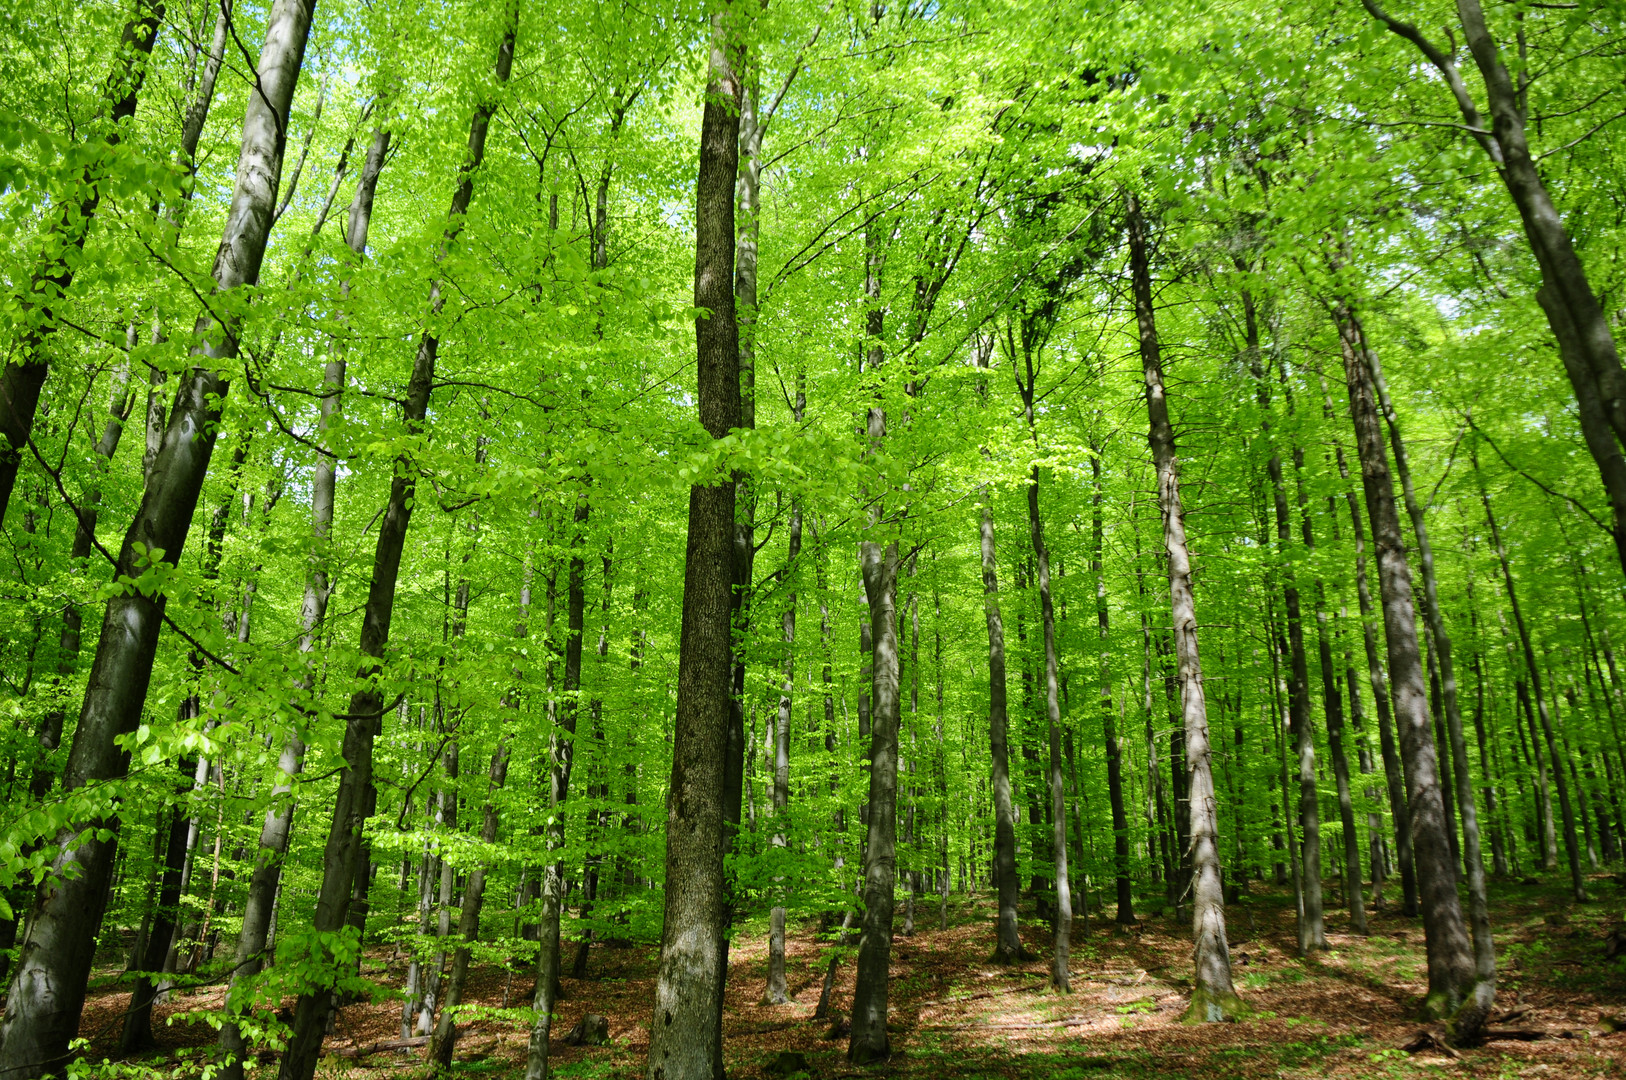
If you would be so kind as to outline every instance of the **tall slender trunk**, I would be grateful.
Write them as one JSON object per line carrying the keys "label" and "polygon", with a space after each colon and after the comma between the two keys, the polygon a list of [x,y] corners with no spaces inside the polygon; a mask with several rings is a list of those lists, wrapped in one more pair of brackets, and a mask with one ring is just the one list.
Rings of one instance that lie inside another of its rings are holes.
{"label": "tall slender trunk", "polygon": [[[269,806],[265,811],[254,869],[250,878],[227,996],[229,1014],[250,1007],[253,982],[264,963],[268,937],[291,833],[295,781],[302,771],[306,746],[297,728],[290,731],[280,752]],[[325,450],[318,455],[311,483],[312,540],[301,610],[301,633],[298,649],[305,672],[298,681],[296,695],[309,695],[316,683],[316,654],[333,588],[330,569],[332,559],[331,542],[338,460],[332,444],[332,430],[342,422],[342,394],[346,379],[346,355],[335,349],[325,365],[318,433]],[[390,148],[391,132],[375,128],[348,215],[345,242],[359,259],[365,252],[377,183]],[[228,1018],[220,1027],[221,1080],[242,1080],[246,1043],[238,1023]],[[348,279],[341,289],[341,296],[348,294]]]}
{"label": "tall slender trunk", "polygon": [[1114,862],[1116,897],[1116,922],[1126,926],[1135,923],[1130,873],[1130,837],[1123,788],[1122,752],[1119,742],[1113,703],[1109,609],[1103,561],[1103,486],[1101,461],[1102,445],[1091,447],[1092,507],[1091,557],[1090,569],[1095,578],[1095,602],[1099,656],[1100,704],[1114,840]]}
{"label": "tall slender trunk", "polygon": [[[731,601],[734,577],[735,482],[725,475],[690,489],[672,772],[669,784],[664,919],[647,1069],[648,1080],[719,1080],[723,1072],[720,1026],[726,922],[722,786],[731,715]],[[740,421],[739,336],[733,287],[734,211],[741,85],[735,70],[738,48],[732,12],[725,9],[713,17],[697,179],[695,305],[711,314],[696,321],[698,415],[713,440],[725,437]]]}
{"label": "tall slender trunk", "polygon": [[1455,794],[1462,830],[1462,863],[1466,869],[1470,908],[1469,917],[1474,943],[1477,985],[1475,993],[1487,1011],[1494,998],[1495,952],[1489,916],[1478,813],[1469,766],[1450,636],[1444,622],[1424,508],[1417,499],[1398,415],[1391,400],[1377,352],[1371,347],[1360,319],[1352,311],[1349,318],[1358,340],[1388,432],[1396,470],[1418,548],[1419,571],[1423,582],[1423,613],[1431,648],[1431,663],[1437,670],[1446,737],[1449,744]]}
{"label": "tall slender trunk", "polygon": [[[359,650],[363,658],[357,674],[358,686],[350,699],[342,748],[343,762],[323,854],[323,873],[313,916],[313,930],[319,934],[336,934],[345,926],[363,855],[363,828],[374,797],[372,775],[373,744],[387,706],[374,680],[381,668],[389,636],[400,567],[414,504],[416,467],[409,459],[396,462],[388,500],[378,527],[372,576],[364,609]],[[330,985],[305,989],[297,999],[287,1048],[280,1063],[279,1080],[312,1080],[334,993]],[[484,156],[493,103],[483,101],[475,110],[448,215],[448,223],[439,254],[443,256],[458,237],[474,193],[473,178]],[[426,421],[440,339],[428,331],[420,335],[402,413],[408,432],[421,433]],[[510,6],[496,51],[494,80],[505,83],[511,71],[518,14],[517,1]],[[444,308],[445,297],[437,279],[430,286],[429,310],[436,315]]]}
{"label": "tall slender trunk", "polygon": [[1558,794],[1566,857],[1569,865],[1573,898],[1578,902],[1585,902],[1587,898],[1576,827],[1576,818],[1564,766],[1567,756],[1561,753],[1547,694],[1536,659],[1530,634],[1518,599],[1510,562],[1479,466],[1476,448],[1470,448],[1470,454],[1494,548],[1496,553],[1535,703],[1548,756],[1553,765],[1550,776]]}
{"label": "tall slender trunk", "polygon": [[[1359,501],[1353,487],[1349,486],[1350,474],[1343,447],[1339,444],[1334,451],[1350,516],[1356,557],[1355,576],[1369,680],[1378,722],[1380,751],[1382,757],[1395,836],[1396,855],[1402,883],[1402,914],[1413,918],[1420,913],[1410,819],[1404,778],[1392,722],[1391,697],[1385,666],[1379,651],[1374,605],[1367,572],[1366,544]],[[1325,398],[1327,410],[1333,411],[1329,394]]]}
{"label": "tall slender trunk", "polygon": [[585,565],[582,548],[589,507],[586,492],[580,492],[575,506],[567,576],[567,623],[562,686],[557,714],[550,737],[549,814],[545,832],[548,860],[543,869],[542,911],[538,937],[539,949],[534,1000],[535,1020],[531,1030],[525,1072],[525,1080],[545,1080],[549,1075],[549,1057],[553,1014],[559,993],[561,917],[566,883],[562,853],[565,840],[564,805],[568,797],[577,722],[585,616]]}
{"label": "tall slender trunk", "polygon": [[[1290,553],[1292,526],[1281,454],[1272,441],[1266,467],[1271,483],[1274,506],[1278,563],[1286,620],[1289,666],[1288,713],[1298,771],[1302,903],[1298,944],[1301,955],[1329,948],[1325,935],[1321,871],[1319,801],[1306,650],[1304,640],[1301,601]],[[1261,353],[1257,314],[1252,294],[1242,291],[1248,352],[1263,429],[1269,437],[1272,427],[1269,382]]]}
{"label": "tall slender trunk", "polygon": [[1436,1015],[1451,1017],[1453,1039],[1474,1041],[1488,1016],[1488,1006],[1474,994],[1476,980],[1472,953],[1456,887],[1456,871],[1446,833],[1444,806],[1432,736],[1425,676],[1418,646],[1410,576],[1377,406],[1360,348],[1360,340],[1345,308],[1337,312],[1352,421],[1356,435],[1368,513],[1375,545],[1395,712],[1405,773],[1428,961],[1429,989],[1427,1008]]}
{"label": "tall slender trunk", "polygon": [[1186,1019],[1193,1022],[1216,1022],[1236,1017],[1243,1009],[1232,984],[1218,843],[1218,828],[1207,717],[1188,549],[1180,495],[1178,462],[1168,410],[1151,283],[1145,225],[1137,195],[1128,196],[1128,231],[1133,290],[1149,420],[1149,440],[1155,467],[1168,569],[1174,642],[1183,711],[1189,799],[1194,953],[1194,984]]}
{"label": "tall slender trunk", "polygon": [[[793,498],[790,511],[789,535],[784,575],[791,583],[782,617],[782,632],[785,649],[781,694],[776,714],[773,742],[773,806],[776,817],[782,822],[788,809],[789,787],[790,740],[795,682],[797,594],[794,586],[799,569],[803,527],[800,501]],[[764,1004],[779,1005],[789,1001],[785,964],[785,907],[782,902],[775,904],[770,914],[769,962]],[[806,399],[803,385],[799,378],[793,409],[793,421],[799,425],[804,418]],[[782,850],[789,842],[782,825],[774,832],[772,844]]]}
{"label": "tall slender trunk", "polygon": [[[95,941],[117,852],[117,819],[73,822],[58,833],[51,870],[36,894],[0,1031],[0,1072],[15,1080],[29,1080],[62,1067],[79,1024]],[[234,191],[213,273],[216,291],[225,292],[258,281],[281,165],[284,133],[315,0],[279,0],[272,6],[257,75],[260,92],[248,98]],[[202,316],[197,329],[205,362],[192,370],[178,395],[149,486],[121,547],[116,573],[139,578],[150,560],[180,558],[214,445],[227,384],[216,363],[237,356],[237,316],[229,315],[224,325]],[[152,672],[166,598],[137,590],[110,598],[63,782],[66,791],[124,776],[130,757],[119,743],[139,722]]]}

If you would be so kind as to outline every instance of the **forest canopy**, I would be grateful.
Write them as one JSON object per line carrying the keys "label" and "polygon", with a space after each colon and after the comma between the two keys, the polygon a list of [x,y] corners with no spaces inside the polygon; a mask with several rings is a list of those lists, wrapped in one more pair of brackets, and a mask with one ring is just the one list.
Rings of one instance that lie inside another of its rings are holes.
{"label": "forest canopy", "polygon": [[[1596,899],[1626,847],[1623,685],[1611,636],[1626,611],[1626,374],[1621,367],[1625,25],[1606,3],[1077,3],[542,0],[20,0],[0,16],[0,744],[7,792],[0,820],[0,1077],[66,1076],[151,1050],[161,1014],[207,1024],[209,1047],[153,1067],[188,1075],[311,1080],[342,1010],[388,1002],[405,1046],[448,1074],[470,1023],[518,1033],[527,1080],[548,1077],[564,984],[618,944],[659,948],[637,1008],[650,1080],[722,1077],[728,988],[791,1008],[786,938],[816,940],[823,1021],[840,967],[853,984],[832,1029],[855,1066],[897,1053],[895,942],[971,900],[975,948],[998,965],[1041,961],[1057,994],[1082,976],[1074,945],[1166,913],[1190,947],[1179,1013],[1194,1025],[1255,1014],[1229,948],[1254,896],[1284,896],[1300,958],[1382,916],[1421,921],[1425,985],[1410,1009],[1449,1051],[1497,1036],[1497,890],[1543,881],[1569,905]],[[113,1034],[86,1026],[87,995],[120,993]],[[729,961],[746,931],[765,938],[765,977]],[[486,970],[509,980],[499,999],[472,988]]]}

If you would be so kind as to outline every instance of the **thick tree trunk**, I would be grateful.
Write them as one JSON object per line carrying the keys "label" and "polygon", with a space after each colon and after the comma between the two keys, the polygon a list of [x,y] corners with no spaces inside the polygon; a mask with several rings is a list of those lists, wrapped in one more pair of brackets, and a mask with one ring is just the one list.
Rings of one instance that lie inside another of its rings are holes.
{"label": "thick tree trunk", "polygon": [[1423,599],[1424,618],[1431,645],[1431,660],[1437,668],[1456,797],[1462,828],[1462,863],[1466,869],[1470,908],[1470,924],[1474,942],[1477,985],[1474,994],[1487,1014],[1494,1000],[1495,952],[1490,922],[1477,807],[1473,791],[1452,652],[1452,642],[1444,622],[1424,510],[1415,493],[1398,415],[1392,403],[1377,353],[1371,347],[1359,318],[1351,311],[1349,319],[1359,341],[1380,409],[1384,415],[1402,493],[1418,547],[1419,567],[1424,586]]}
{"label": "thick tree trunk", "polygon": [[1406,781],[1428,961],[1429,989],[1427,1008],[1437,1016],[1451,1017],[1454,1039],[1473,1042],[1488,1016],[1484,1003],[1476,1000],[1473,957],[1456,887],[1456,872],[1445,830],[1444,806],[1432,736],[1424,671],[1418,646],[1410,577],[1378,411],[1357,334],[1346,311],[1340,311],[1338,320],[1352,420],[1357,440],[1367,507],[1375,545],[1395,711]]}
{"label": "thick tree trunk", "polygon": [[0,520],[3,520],[29,438],[49,365],[42,349],[57,327],[54,303],[66,298],[74,279],[78,254],[84,247],[120,138],[119,125],[133,116],[165,6],[162,0],[138,0],[134,13],[122,30],[114,65],[103,87],[103,115],[98,118],[95,150],[88,154],[77,181],[76,198],[67,198],[45,230],[22,303],[25,326],[0,376],[0,475]]}
{"label": "thick tree trunk", "polygon": [[[896,797],[900,714],[899,669],[896,610],[897,542],[865,540],[860,543],[861,566],[871,617],[874,648],[872,729],[869,750],[869,815],[864,864],[863,912],[848,1055],[848,1061],[861,1065],[888,1058],[891,1050],[887,1029],[896,850]],[[879,408],[871,407],[870,432],[872,438],[885,436],[885,417]]]}
{"label": "thick tree trunk", "polygon": [[[342,750],[344,763],[323,853],[323,874],[312,919],[316,934],[337,935],[345,925],[363,857],[363,826],[372,806],[372,748],[386,704],[373,681],[381,667],[388,640],[401,561],[414,504],[416,468],[409,460],[396,463],[389,498],[378,528],[372,577],[364,610],[359,650],[364,658],[357,673],[359,686],[350,699]],[[312,1080],[334,994],[330,986],[302,991],[296,1004],[288,1044],[280,1064],[279,1080]],[[455,241],[473,196],[473,176],[483,159],[493,104],[481,103],[472,117],[465,159],[460,163],[459,181],[452,197],[441,254]],[[404,400],[403,417],[410,432],[421,431],[427,417],[440,339],[428,331],[420,337]],[[506,82],[511,71],[518,12],[516,5],[510,9],[498,48],[493,72],[497,83]],[[446,302],[438,281],[430,285],[430,312],[438,315]]]}
{"label": "thick tree trunk", "polygon": [[[648,1080],[722,1080],[723,1066],[720,1035],[727,917],[723,861],[723,787],[731,708],[731,609],[736,484],[729,476],[690,489],[672,773],[669,785],[664,920],[647,1070]],[[707,309],[711,317],[696,319],[698,418],[713,439],[721,439],[740,423],[739,337],[733,288],[734,208],[741,87],[734,69],[737,49],[731,13],[725,10],[713,18],[697,182],[695,307]]]}
{"label": "thick tree trunk", "polygon": [[1233,988],[1227,940],[1210,744],[1188,550],[1180,496],[1178,462],[1165,394],[1163,371],[1156,325],[1144,223],[1138,197],[1128,198],[1128,227],[1132,281],[1149,416],[1149,441],[1156,471],[1159,507],[1162,513],[1164,546],[1167,554],[1174,642],[1183,713],[1190,816],[1194,958],[1194,985],[1186,1017],[1189,1022],[1212,1022],[1235,1018],[1244,1009]]}
{"label": "thick tree trunk", "polygon": [[[13,1080],[26,1080],[62,1069],[77,1027],[117,846],[116,821],[75,822],[60,831],[50,873],[37,892],[0,1031],[0,1071]],[[216,290],[223,292],[257,282],[273,209],[289,107],[302,61],[314,0],[280,0],[272,6],[257,76],[260,92],[248,98],[235,188],[213,271]],[[179,560],[213,448],[228,383],[218,374],[217,361],[237,356],[236,317],[221,326],[204,316],[197,327],[206,364],[193,369],[178,395],[150,484],[120,550],[117,574],[138,577],[149,559]],[[130,759],[118,739],[135,730],[144,705],[163,616],[164,596],[135,592],[110,598],[62,786],[68,791],[124,776]],[[110,829],[111,836],[77,841],[92,826]]]}

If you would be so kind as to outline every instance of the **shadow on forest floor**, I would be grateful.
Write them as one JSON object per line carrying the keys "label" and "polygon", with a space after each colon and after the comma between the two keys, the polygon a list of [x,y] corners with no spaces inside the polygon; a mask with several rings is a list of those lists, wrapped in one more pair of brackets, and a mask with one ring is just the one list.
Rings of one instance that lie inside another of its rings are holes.
{"label": "shadow on forest floor", "polygon": [[[1254,1015],[1236,1024],[1190,1026],[1179,1023],[1190,981],[1190,930],[1162,913],[1119,928],[1092,910],[1088,937],[1076,922],[1072,951],[1073,994],[1048,991],[1049,930],[1025,908],[1022,933],[1033,960],[1004,968],[990,963],[994,901],[987,895],[951,902],[947,927],[939,930],[935,898],[920,905],[916,934],[894,938],[890,995],[894,1057],[883,1067],[856,1069],[845,1064],[845,1038],[827,1039],[828,1022],[812,1019],[829,953],[811,923],[790,930],[786,966],[793,1001],[783,1006],[761,1005],[766,963],[765,925],[746,925],[733,943],[725,1022],[725,1050],[730,1078],[768,1077],[781,1051],[803,1054],[810,1078],[881,1076],[1095,1080],[1162,1077],[1223,1078],[1626,1077],[1626,1033],[1614,1034],[1599,1020],[1626,1011],[1626,957],[1606,960],[1603,938],[1624,919],[1626,878],[1598,877],[1590,905],[1569,904],[1560,883],[1493,886],[1492,916],[1498,942],[1499,1010],[1519,1013],[1509,1024],[1549,1035],[1533,1042],[1496,1041],[1452,1059],[1399,1050],[1420,1028],[1414,1013],[1425,989],[1422,923],[1389,909],[1372,915],[1369,936],[1355,937],[1327,891],[1329,952],[1298,961],[1290,893],[1265,887],[1228,909],[1236,985]],[[657,950],[650,944],[593,947],[587,980],[567,979],[554,1031],[563,1034],[588,1012],[609,1017],[611,1045],[599,1048],[553,1047],[553,1075],[563,1078],[641,1078]],[[423,1076],[422,1048],[346,1055],[399,1035],[400,1001],[385,1000],[342,1009],[317,1077],[354,1079]],[[471,1077],[514,1075],[522,1069],[528,1033],[522,1020],[493,1013],[470,1021],[459,1043],[457,1072]],[[182,1014],[219,1005],[219,987],[181,993],[159,1010],[159,1051],[143,1062],[172,1074],[186,1057],[198,1063],[215,1036],[207,1025]],[[99,972],[81,1031],[91,1038],[93,1060],[112,1053],[128,993],[110,968]],[[493,1011],[529,1004],[533,977],[492,964],[473,971],[465,1000]],[[397,988],[405,962],[378,949],[368,954],[367,975]],[[831,1005],[846,1014],[854,991],[851,959],[839,966]],[[254,1075],[268,1079],[273,1067],[262,1063]]]}

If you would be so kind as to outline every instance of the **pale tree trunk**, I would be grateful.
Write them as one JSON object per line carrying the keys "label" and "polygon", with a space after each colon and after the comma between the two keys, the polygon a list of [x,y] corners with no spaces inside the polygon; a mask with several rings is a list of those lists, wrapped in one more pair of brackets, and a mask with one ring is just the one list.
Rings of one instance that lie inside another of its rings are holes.
{"label": "pale tree trunk", "polygon": [[[723,1073],[721,1034],[727,918],[723,857],[725,759],[731,715],[731,601],[734,577],[735,482],[728,476],[690,489],[672,770],[669,783],[663,929],[646,1075],[652,1080],[717,1080]],[[741,86],[734,65],[738,48],[733,14],[726,9],[713,17],[697,179],[695,306],[711,313],[696,321],[698,417],[713,440],[725,437],[740,422],[739,336],[733,287],[734,220]]]}
{"label": "pale tree trunk", "polygon": [[1194,952],[1194,981],[1187,1021],[1213,1022],[1236,1018],[1244,1008],[1233,987],[1227,938],[1217,830],[1218,822],[1191,573],[1179,487],[1178,463],[1165,393],[1143,218],[1138,197],[1128,197],[1128,230],[1134,297],[1149,416],[1149,438],[1156,474],[1169,578],[1174,643],[1183,710],[1189,805]]}
{"label": "pale tree trunk", "polygon": [[1426,681],[1418,643],[1410,577],[1379,415],[1357,335],[1344,308],[1336,313],[1367,508],[1375,546],[1394,707],[1407,786],[1411,829],[1427,951],[1429,987],[1426,1009],[1437,1016],[1450,1018],[1452,1040],[1475,1041],[1488,1016],[1489,1004],[1478,998],[1472,951],[1457,891],[1455,866],[1446,832],[1445,811],[1431,729]]}
{"label": "pale tree trunk", "polygon": [[[117,820],[74,822],[60,831],[50,873],[35,896],[0,1030],[0,1071],[14,1080],[26,1080],[62,1068],[78,1026],[97,933],[116,856],[117,834],[78,841],[88,828],[117,826]],[[248,98],[234,191],[212,273],[217,292],[257,283],[281,167],[284,131],[303,56],[314,0],[279,0],[272,7],[257,73],[259,93]],[[144,553],[159,549],[171,563],[181,555],[213,449],[227,385],[216,363],[237,356],[237,318],[229,315],[223,325],[203,315],[197,329],[206,363],[191,370],[177,398],[150,484],[121,547],[116,573],[135,577],[143,573]],[[136,729],[144,705],[163,616],[164,596],[137,592],[110,598],[63,782],[65,791],[124,777],[130,760],[118,740]]]}
{"label": "pale tree trunk", "polygon": [[[379,524],[372,575],[364,611],[359,650],[363,658],[356,677],[361,685],[351,696],[342,749],[345,766],[341,771],[323,856],[323,873],[313,916],[313,931],[335,935],[345,926],[363,855],[363,826],[371,810],[373,745],[386,704],[371,680],[380,670],[388,640],[401,561],[414,504],[416,468],[410,461],[398,461],[387,504]],[[333,998],[332,987],[315,987],[299,994],[288,1043],[280,1064],[279,1080],[312,1080]],[[483,159],[493,104],[481,103],[472,117],[467,147],[450,207],[441,255],[456,241],[473,195],[473,176]],[[423,430],[432,391],[439,338],[426,331],[420,337],[403,405],[403,417],[410,433]],[[510,7],[496,52],[494,76],[498,84],[506,82],[511,71],[518,10]],[[439,281],[430,284],[430,313],[439,314],[445,303]]]}
{"label": "pale tree trunk", "polygon": [[[776,715],[773,744],[774,761],[773,806],[776,817],[782,819],[788,810],[790,741],[796,666],[796,638],[797,594],[794,588],[802,542],[803,525],[800,501],[792,498],[785,575],[792,582],[782,619],[782,631],[785,653],[781,694]],[[776,903],[770,914],[769,964],[764,1004],[779,1005],[789,1001],[785,964],[786,911],[782,903]],[[806,396],[799,379],[793,410],[793,422],[800,425],[805,415]],[[772,844],[785,849],[789,840],[781,827],[774,834]]]}
{"label": "pale tree trunk", "polygon": [[82,251],[102,196],[102,186],[120,140],[119,125],[133,116],[165,6],[162,0],[138,0],[135,11],[122,30],[115,62],[103,88],[102,115],[97,118],[95,145],[77,179],[76,197],[65,200],[38,243],[38,255],[22,300],[25,327],[0,376],[0,461],[0,521],[4,517],[33,424],[49,366],[43,349],[57,327],[53,299],[65,299],[74,279],[78,252]]}
{"label": "pale tree trunk", "polygon": [[1584,903],[1587,899],[1576,826],[1576,819],[1564,763],[1568,755],[1561,754],[1545,687],[1537,663],[1531,639],[1516,592],[1509,559],[1478,463],[1476,450],[1471,450],[1472,462],[1493,544],[1497,556],[1536,707],[1549,760],[1553,763],[1551,778],[1558,794],[1566,855],[1570,871],[1573,900]]}
{"label": "pale tree trunk", "polygon": [[[1059,663],[1055,638],[1055,617],[1050,578],[1050,555],[1044,539],[1040,502],[1040,477],[1038,465],[1031,468],[1027,493],[1029,532],[1035,559],[1044,655],[1048,754],[1047,782],[1052,830],[1052,857],[1055,873],[1056,904],[1053,913],[1053,947],[1051,969],[1051,988],[1063,993],[1070,992],[1070,942],[1073,913],[1068,869],[1066,788],[1062,754],[1062,724],[1060,710]],[[1035,410],[1037,365],[1035,361],[1041,347],[1033,338],[1048,334],[1050,327],[1037,327],[1035,320],[1044,318],[1037,314],[1023,320],[1021,328],[1023,366],[1018,373],[1018,383],[1023,402],[1025,419],[1036,454],[1039,449]],[[1109,762],[1117,750],[1114,731],[1108,751]]]}
{"label": "pale tree trunk", "polygon": [[[1070,938],[1073,915],[1068,868],[1066,787],[1063,772],[1059,683],[1059,663],[1055,638],[1055,617],[1050,585],[1050,556],[1044,541],[1039,505],[1039,476],[1035,466],[1028,491],[1029,522],[1036,560],[1043,632],[1046,684],[1046,712],[1048,723],[1048,778],[1053,836],[1053,859],[1055,868],[1056,900],[1051,978],[1052,988],[1064,993],[1070,992]],[[1031,426],[1032,409],[1028,409]]]}
{"label": "pale tree trunk", "polygon": [[[277,776],[263,821],[254,869],[250,878],[227,996],[228,1011],[248,1009],[253,979],[263,967],[283,863],[289,843],[295,799],[293,786],[303,767],[306,745],[297,730],[290,731],[279,755]],[[342,394],[346,378],[345,352],[335,349],[325,366],[318,434],[326,449],[318,455],[311,483],[312,547],[301,607],[301,634],[298,647],[304,670],[295,693],[309,695],[316,683],[316,654],[333,586],[330,574],[332,525],[336,492],[337,456],[331,443],[331,430],[342,421]],[[391,136],[389,130],[375,129],[348,216],[345,241],[358,258],[364,256],[378,178],[388,153]],[[221,1080],[242,1080],[246,1044],[237,1022],[227,1019],[220,1028]],[[348,280],[340,291],[348,294]]]}

